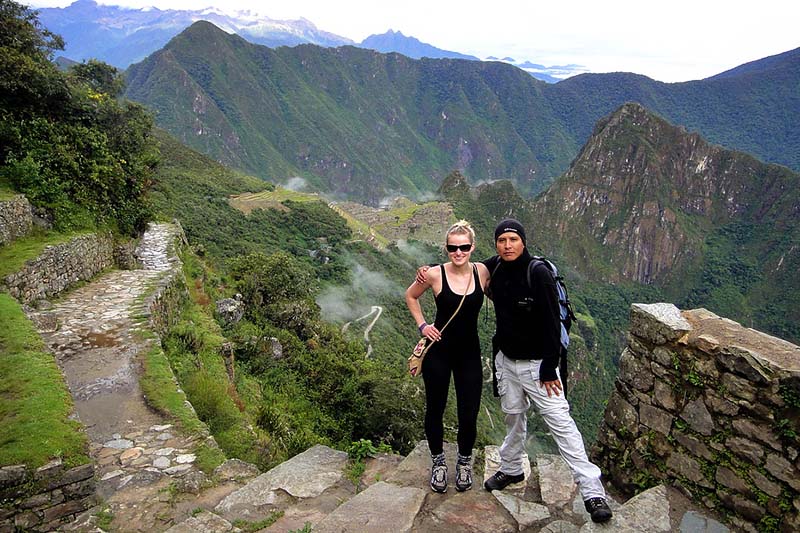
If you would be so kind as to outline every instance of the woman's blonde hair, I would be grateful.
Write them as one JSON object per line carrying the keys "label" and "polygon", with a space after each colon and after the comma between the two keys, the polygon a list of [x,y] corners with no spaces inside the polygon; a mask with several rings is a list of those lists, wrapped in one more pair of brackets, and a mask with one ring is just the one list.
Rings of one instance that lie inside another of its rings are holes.
{"label": "woman's blonde hair", "polygon": [[475,232],[470,223],[463,219],[450,226],[445,235],[445,245],[448,239],[451,234],[465,234],[469,236],[470,242],[471,244],[475,244]]}

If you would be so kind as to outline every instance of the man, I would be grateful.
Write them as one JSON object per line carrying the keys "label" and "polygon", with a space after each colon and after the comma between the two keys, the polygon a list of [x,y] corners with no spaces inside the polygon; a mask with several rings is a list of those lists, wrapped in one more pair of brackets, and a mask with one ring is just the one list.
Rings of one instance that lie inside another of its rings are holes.
{"label": "man", "polygon": [[497,386],[508,432],[500,449],[501,464],[499,470],[483,484],[488,491],[502,490],[510,484],[524,481],[523,458],[527,429],[527,411],[532,402],[545,421],[580,490],[586,509],[594,522],[607,522],[612,516],[600,478],[601,469],[589,461],[580,432],[570,414],[557,369],[560,355],[560,310],[555,281],[549,269],[542,262],[533,269],[529,286],[527,272],[532,258],[527,249],[524,227],[517,220],[507,219],[499,223],[494,233],[497,255],[484,261],[491,275],[488,294],[495,304],[496,330],[493,340]]}

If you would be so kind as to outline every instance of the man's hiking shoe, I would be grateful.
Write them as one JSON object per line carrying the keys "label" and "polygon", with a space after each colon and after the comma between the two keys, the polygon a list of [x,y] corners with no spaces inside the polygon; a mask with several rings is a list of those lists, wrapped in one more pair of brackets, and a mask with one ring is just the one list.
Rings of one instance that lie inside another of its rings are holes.
{"label": "man's hiking shoe", "polygon": [[434,492],[443,493],[447,492],[447,466],[443,463],[438,464],[434,463],[432,467],[431,472],[430,486]]}
{"label": "man's hiking shoe", "polygon": [[510,484],[520,482],[524,480],[524,474],[512,475],[508,475],[501,471],[497,471],[494,475],[485,481],[484,486],[487,491],[502,490]]}
{"label": "man's hiking shoe", "polygon": [[470,489],[473,483],[472,468],[470,464],[458,462],[456,465],[456,491],[462,492]]}
{"label": "man's hiking shoe", "polygon": [[600,523],[605,522],[611,519],[613,514],[605,499],[600,497],[596,497],[588,499],[584,502],[586,511],[590,514],[592,521],[596,523]]}

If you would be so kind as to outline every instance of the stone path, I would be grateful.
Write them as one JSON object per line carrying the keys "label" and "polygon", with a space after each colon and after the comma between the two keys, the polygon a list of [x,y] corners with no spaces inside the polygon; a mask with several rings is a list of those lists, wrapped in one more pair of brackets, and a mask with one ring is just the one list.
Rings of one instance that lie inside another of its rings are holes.
{"label": "stone path", "polygon": [[90,453],[96,464],[97,496],[103,508],[114,515],[115,524],[125,524],[124,531],[155,531],[167,529],[174,520],[175,484],[201,486],[206,476],[193,465],[197,458],[193,452],[196,437],[184,436],[162,417],[147,406],[139,386],[141,358],[152,342],[137,334],[143,325],[134,317],[142,315],[142,299],[152,291],[155,284],[173,268],[179,268],[178,258],[170,251],[177,237],[177,227],[167,224],[152,224],[145,233],[135,254],[141,262],[141,269],[110,272],[68,294],[45,311],[50,317],[50,327],[40,333],[62,368],[75,405],[75,415],[85,427],[90,438]]}

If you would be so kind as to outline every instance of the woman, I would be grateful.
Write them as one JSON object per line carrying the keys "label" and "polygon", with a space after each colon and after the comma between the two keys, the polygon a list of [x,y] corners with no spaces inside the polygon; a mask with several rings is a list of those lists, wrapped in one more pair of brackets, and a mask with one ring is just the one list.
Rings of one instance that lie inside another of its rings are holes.
{"label": "woman", "polygon": [[[443,447],[443,416],[447,400],[451,372],[453,376],[457,400],[458,426],[458,456],[456,466],[456,489],[462,492],[472,487],[472,450],[476,437],[476,427],[483,380],[477,322],[484,295],[483,290],[489,280],[489,272],[483,264],[469,262],[475,239],[474,229],[463,219],[450,227],[445,234],[446,250],[450,261],[428,271],[425,282],[415,282],[407,289],[405,297],[409,309],[422,335],[434,342],[423,361],[422,372],[426,393],[425,431],[432,458],[430,487],[433,491],[443,493],[447,491],[447,468]],[[436,317],[432,325],[425,321],[419,300],[428,288],[432,288],[436,304]]]}

